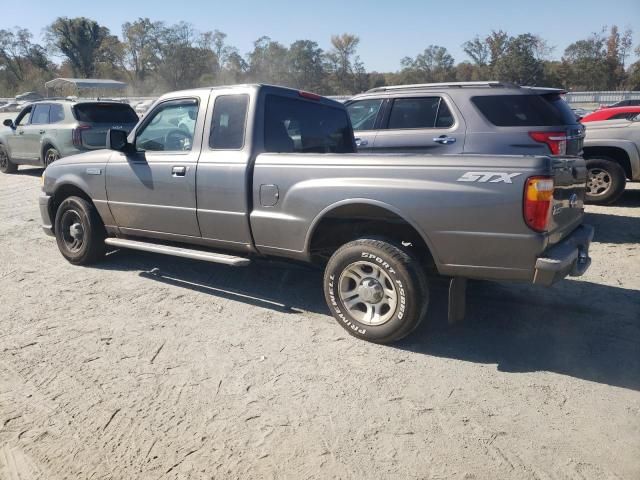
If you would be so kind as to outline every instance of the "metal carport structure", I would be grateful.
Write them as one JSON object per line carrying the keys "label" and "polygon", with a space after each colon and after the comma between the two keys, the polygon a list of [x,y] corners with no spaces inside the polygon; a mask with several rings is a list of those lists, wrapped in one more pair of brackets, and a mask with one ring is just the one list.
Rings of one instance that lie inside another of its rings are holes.
{"label": "metal carport structure", "polygon": [[109,79],[93,79],[63,78],[56,78],[45,83],[45,87],[47,92],[47,97],[56,96],[69,96],[69,95],[98,97],[118,94],[124,94],[127,87],[127,83]]}

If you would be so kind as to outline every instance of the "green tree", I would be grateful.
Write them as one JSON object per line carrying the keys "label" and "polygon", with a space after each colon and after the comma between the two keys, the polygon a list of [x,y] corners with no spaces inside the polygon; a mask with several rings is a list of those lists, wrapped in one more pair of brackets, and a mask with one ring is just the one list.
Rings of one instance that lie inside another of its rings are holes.
{"label": "green tree", "polygon": [[46,80],[50,77],[51,64],[43,47],[37,44],[32,43],[32,35],[27,29],[17,28],[10,30],[0,29],[0,71],[3,75],[5,83],[9,85],[13,88],[23,87],[26,82],[39,76]]}
{"label": "green tree", "polygon": [[154,71],[159,63],[157,53],[159,49],[159,36],[165,25],[161,22],[153,22],[148,18],[140,18],[133,22],[127,22],[122,25],[122,30],[125,64],[126,68],[130,72],[130,76],[135,84],[140,84],[145,81],[150,74]]}
{"label": "green tree", "polygon": [[332,49],[325,56],[326,62],[326,66],[329,72],[329,80],[331,93],[340,94],[350,94],[359,91],[359,85],[362,79],[363,66],[359,58],[356,53],[360,40],[357,36],[346,33],[339,35],[333,35],[331,38]]}
{"label": "green tree", "polygon": [[609,66],[607,62],[606,42],[602,33],[594,33],[586,39],[579,40],[569,45],[565,50],[563,60],[568,66],[570,70],[568,78],[568,82],[573,89],[578,90],[608,90],[610,83]]}
{"label": "green tree", "polygon": [[290,80],[293,87],[315,92],[319,92],[324,91],[325,87],[324,53],[315,41],[308,40],[298,40],[291,44],[288,50],[288,61]]}
{"label": "green tree", "polygon": [[254,42],[254,49],[247,55],[249,70],[249,76],[254,81],[273,84],[291,85],[291,81],[287,76],[288,67],[287,63],[288,57],[288,49],[278,42],[272,40],[267,36],[263,36]]}
{"label": "green tree", "polygon": [[98,65],[101,61],[109,64],[120,63],[119,39],[111,35],[109,29],[88,18],[82,17],[75,18],[59,17],[46,30],[46,36],[49,46],[53,51],[62,55],[68,59],[75,75],[82,77],[93,77],[96,73]]}
{"label": "green tree", "polygon": [[543,62],[537,57],[542,50],[539,37],[531,34],[522,34],[515,37],[509,38],[506,43],[506,47],[493,66],[493,73],[498,80],[512,82],[521,85],[544,85],[544,71]]}
{"label": "green tree", "polygon": [[418,83],[441,82],[451,81],[455,79],[454,58],[450,55],[445,47],[434,45],[429,45],[423,52],[414,58],[406,57],[401,60],[402,69],[401,74],[402,79],[408,83]]}

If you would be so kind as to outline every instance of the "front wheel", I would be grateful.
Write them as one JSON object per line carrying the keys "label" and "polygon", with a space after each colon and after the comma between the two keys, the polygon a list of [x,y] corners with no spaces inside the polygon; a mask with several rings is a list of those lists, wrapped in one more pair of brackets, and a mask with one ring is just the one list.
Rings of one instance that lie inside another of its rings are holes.
{"label": "front wheel", "polygon": [[586,163],[588,174],[585,201],[592,204],[603,205],[611,204],[618,200],[625,190],[626,182],[625,172],[619,164],[608,158],[605,157],[601,158],[586,159]]}
{"label": "front wheel", "polygon": [[326,302],[337,321],[353,336],[377,343],[389,343],[399,340],[413,331],[425,317],[428,304],[428,289],[426,277],[420,262],[404,250],[393,244],[382,240],[364,238],[347,243],[334,253],[327,265],[324,276],[324,290]]}
{"label": "front wheel", "polygon": [[2,145],[0,145],[0,172],[7,174],[14,173],[18,170],[17,165],[12,162],[9,156],[7,149]]}
{"label": "front wheel", "polygon": [[103,224],[94,206],[85,200],[79,197],[72,196],[65,199],[58,207],[55,218],[55,234],[60,253],[71,263],[77,265],[87,265],[96,262],[104,256],[106,249],[104,241],[106,235]]}

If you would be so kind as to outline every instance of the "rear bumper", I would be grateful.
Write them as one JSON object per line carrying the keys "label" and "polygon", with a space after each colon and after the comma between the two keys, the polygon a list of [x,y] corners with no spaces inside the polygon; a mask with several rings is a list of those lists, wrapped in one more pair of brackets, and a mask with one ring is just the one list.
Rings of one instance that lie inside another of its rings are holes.
{"label": "rear bumper", "polygon": [[50,217],[49,204],[51,197],[43,192],[39,198],[39,205],[42,222],[42,226],[43,230],[47,235],[54,236],[52,221]]}
{"label": "rear bumper", "polygon": [[588,254],[589,247],[594,235],[594,228],[589,225],[580,225],[567,237],[560,242],[547,249],[536,261],[533,282],[535,284],[548,286],[568,276],[581,276],[589,267],[591,263],[591,259]]}

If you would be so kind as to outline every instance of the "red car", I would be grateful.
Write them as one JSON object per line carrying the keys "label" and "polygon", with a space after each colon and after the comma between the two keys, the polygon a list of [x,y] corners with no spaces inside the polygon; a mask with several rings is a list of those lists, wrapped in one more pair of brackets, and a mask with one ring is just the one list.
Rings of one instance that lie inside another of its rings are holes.
{"label": "red car", "polygon": [[607,120],[622,119],[630,120],[639,114],[640,114],[640,106],[628,106],[626,107],[613,107],[601,109],[586,115],[579,121],[583,123],[586,122]]}

